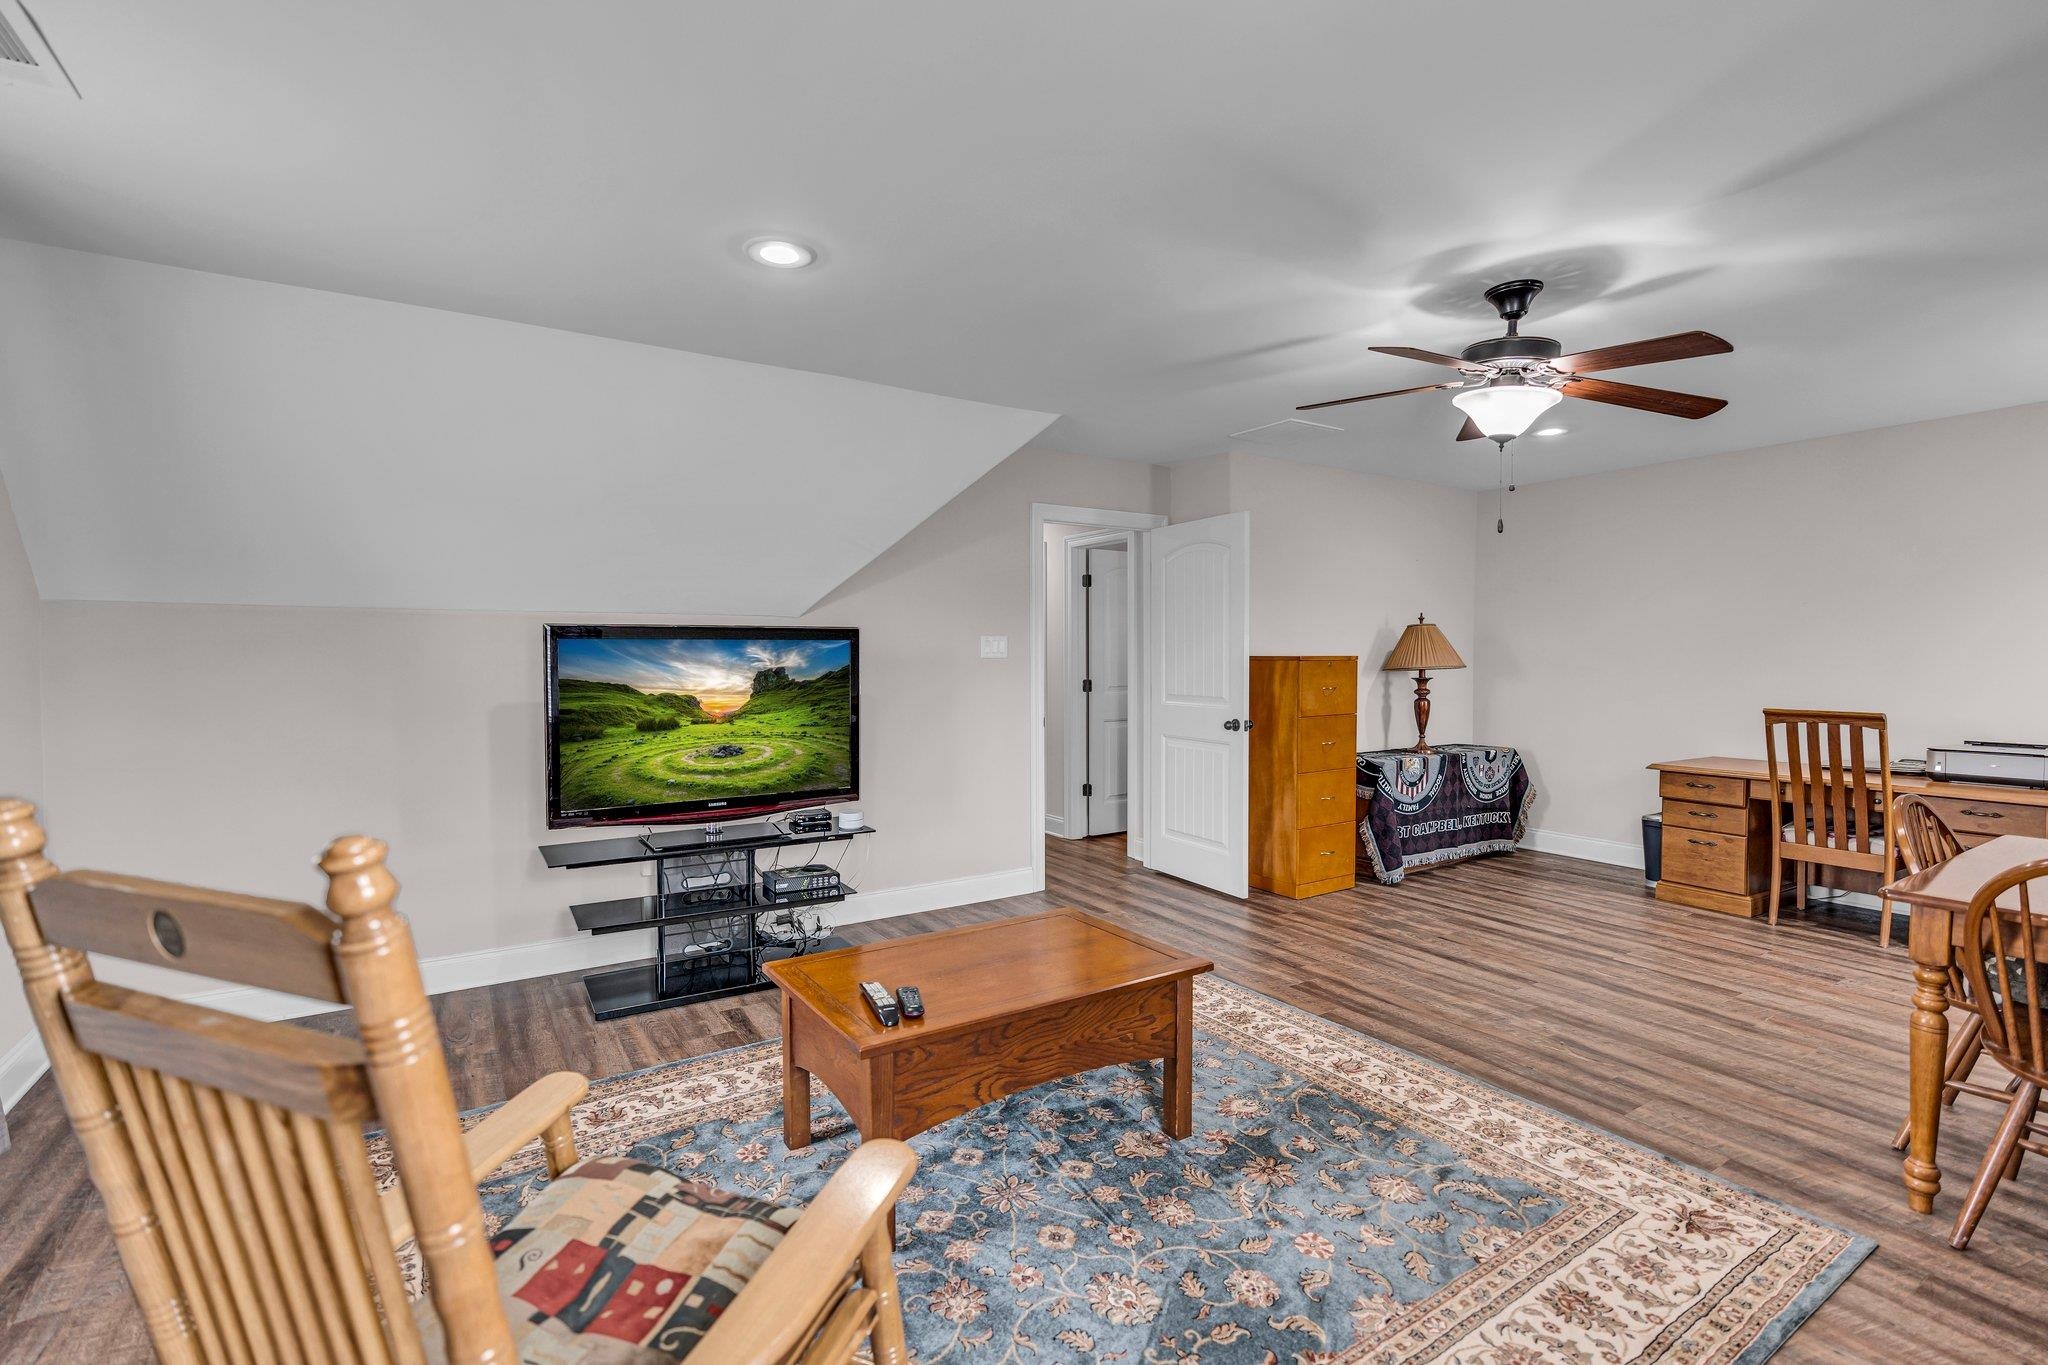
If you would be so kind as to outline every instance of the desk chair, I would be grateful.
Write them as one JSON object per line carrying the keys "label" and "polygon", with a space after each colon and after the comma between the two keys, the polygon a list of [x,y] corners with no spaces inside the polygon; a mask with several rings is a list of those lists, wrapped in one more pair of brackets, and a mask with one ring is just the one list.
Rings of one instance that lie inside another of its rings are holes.
{"label": "desk chair", "polygon": [[[2013,1083],[2003,1092],[1965,1084],[1957,1088],[2005,1102],[2007,1109],[1962,1205],[1951,1236],[1952,1247],[1965,1249],[2000,1180],[2016,1177],[2023,1152],[2048,1155],[2048,1147],[2034,1140],[2036,1134],[2048,1135],[2034,1123],[2043,1087],[2048,1085],[2048,1020],[2044,1020],[2044,961],[2048,961],[2048,914],[2036,915],[2030,905],[2029,885],[2048,878],[2048,859],[2021,865],[1993,878],[1974,894],[1963,929],[1963,966],[1980,1023],[1983,1052],[2009,1072]],[[2017,888],[2016,903],[1999,905],[2000,898]]]}
{"label": "desk chair", "polygon": [[[1769,923],[1777,925],[1784,864],[1792,864],[1796,908],[1805,909],[1809,866],[1832,866],[1876,873],[1881,885],[1893,881],[1898,841],[1891,829],[1893,799],[1886,718],[1882,713],[1765,709],[1764,716],[1774,832],[1771,850]],[[1880,945],[1890,945],[1891,919],[1888,903],[1880,924]],[[1878,803],[1879,831],[1871,828],[1873,802]],[[1875,772],[1865,766],[1874,757]]]}
{"label": "desk chair", "polygon": [[[550,1074],[464,1132],[383,843],[359,836],[336,840],[323,855],[328,909],[96,872],[59,873],[42,855],[46,837],[27,802],[0,799],[0,914],[55,1076],[158,1357],[170,1365],[262,1361],[385,1364],[693,1360],[693,1365],[849,1361],[870,1337],[877,1365],[902,1363],[906,1352],[887,1221],[917,1162],[903,1143],[866,1142],[803,1211],[691,1184],[659,1167],[614,1157],[578,1161],[568,1117],[588,1083],[573,1073]],[[89,951],[353,1007],[361,1040],[237,1016],[94,980]],[[551,1179],[545,1190],[487,1240],[475,1182],[537,1138]],[[384,1126],[400,1184],[380,1197],[364,1143],[366,1123]],[[428,1296],[409,1304],[394,1249],[418,1231]]]}
{"label": "desk chair", "polygon": [[[1907,794],[1896,799],[1892,824],[1899,836],[1899,849],[1907,874],[1917,873],[1952,858],[1963,850],[1960,841],[1931,804],[1919,795]],[[1944,1104],[1952,1107],[1959,1092],[1951,1083],[1968,1076],[1981,1052],[1981,1020],[1969,991],[1968,979],[1960,965],[1951,965],[1945,995],[1950,1008],[1964,1010],[1966,1015],[1951,1037],[1944,1067]],[[1895,1150],[1906,1150],[1910,1135],[1910,1118],[1902,1124],[1891,1147]]]}

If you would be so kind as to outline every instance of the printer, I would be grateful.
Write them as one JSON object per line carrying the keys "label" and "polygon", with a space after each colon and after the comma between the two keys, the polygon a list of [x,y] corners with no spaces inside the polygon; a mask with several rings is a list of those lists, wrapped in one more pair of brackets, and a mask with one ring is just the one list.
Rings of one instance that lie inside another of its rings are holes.
{"label": "printer", "polygon": [[1970,740],[1959,746],[1928,748],[1926,756],[1925,775],[1932,780],[2000,784],[2048,789],[2048,744],[2039,744]]}

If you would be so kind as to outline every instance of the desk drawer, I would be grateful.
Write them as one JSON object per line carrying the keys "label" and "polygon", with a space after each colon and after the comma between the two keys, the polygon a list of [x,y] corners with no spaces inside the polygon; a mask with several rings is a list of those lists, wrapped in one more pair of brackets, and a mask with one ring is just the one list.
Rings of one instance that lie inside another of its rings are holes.
{"label": "desk drawer", "polygon": [[1741,833],[1717,833],[1667,825],[1663,835],[1662,877],[1673,882],[1735,894],[1747,892],[1747,842]]}
{"label": "desk drawer", "polygon": [[1700,774],[1677,772],[1660,773],[1660,797],[1691,803],[1743,807],[1747,802],[1748,784],[1742,778],[1709,776]]}
{"label": "desk drawer", "polygon": [[1748,805],[1729,806],[1712,804],[1696,800],[1678,800],[1667,798],[1662,802],[1662,818],[1665,826],[1697,830],[1728,832],[1740,836],[1747,835]]}
{"label": "desk drawer", "polygon": [[1356,715],[1357,660],[1348,657],[1327,659],[1305,658],[1301,661],[1299,675],[1298,714],[1303,716],[1316,715]]}
{"label": "desk drawer", "polygon": [[1356,746],[1356,720],[1354,715],[1302,717],[1297,723],[1297,773],[1309,773],[1336,769],[1355,770],[1357,762]]}
{"label": "desk drawer", "polygon": [[1296,780],[1296,803],[1295,824],[1302,829],[1341,821],[1355,824],[1357,819],[1356,774],[1353,767],[1300,774]]}
{"label": "desk drawer", "polygon": [[1991,801],[1930,796],[1925,798],[1948,827],[1959,835],[1975,834],[1989,836],[2008,834],[2038,837],[2048,834],[2048,808]]}

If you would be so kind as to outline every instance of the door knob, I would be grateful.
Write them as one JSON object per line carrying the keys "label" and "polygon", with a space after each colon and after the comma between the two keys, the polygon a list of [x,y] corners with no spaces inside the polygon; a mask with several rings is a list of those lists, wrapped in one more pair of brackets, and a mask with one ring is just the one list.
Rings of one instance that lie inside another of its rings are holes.
{"label": "door knob", "polygon": [[1227,719],[1223,724],[1223,728],[1231,732],[1239,731],[1242,727],[1241,722],[1237,719]]}

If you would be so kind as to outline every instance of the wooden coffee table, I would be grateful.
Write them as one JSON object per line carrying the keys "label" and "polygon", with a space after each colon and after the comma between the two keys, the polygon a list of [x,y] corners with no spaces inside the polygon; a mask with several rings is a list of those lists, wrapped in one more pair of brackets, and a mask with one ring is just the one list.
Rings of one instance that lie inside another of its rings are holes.
{"label": "wooden coffee table", "polygon": [[[1162,1129],[1180,1139],[1192,1131],[1192,979],[1213,965],[1074,909],[1057,910],[765,963],[762,971],[782,989],[785,1142],[793,1150],[811,1144],[810,1079],[815,1073],[844,1105],[864,1139],[904,1138],[1022,1089],[1109,1064],[1163,1058]],[[878,980],[892,992],[905,983],[919,986],[927,1005],[924,1017],[884,1029],[858,994],[862,980]]]}

